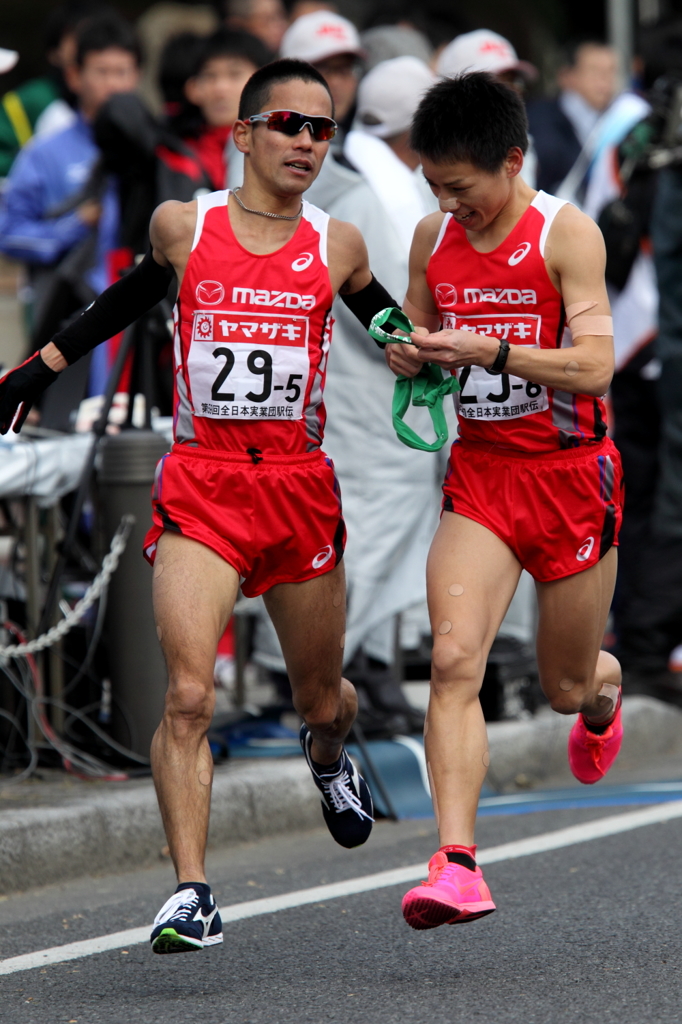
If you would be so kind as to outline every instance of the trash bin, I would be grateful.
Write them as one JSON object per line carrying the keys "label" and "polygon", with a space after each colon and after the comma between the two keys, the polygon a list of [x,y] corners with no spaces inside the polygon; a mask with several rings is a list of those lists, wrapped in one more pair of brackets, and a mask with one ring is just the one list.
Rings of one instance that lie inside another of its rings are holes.
{"label": "trash bin", "polygon": [[148,757],[152,737],[161,719],[167,683],[166,669],[155,627],[152,604],[152,572],[142,553],[144,536],[151,524],[151,489],[158,460],[168,451],[168,443],[162,436],[150,430],[129,429],[102,439],[101,463],[98,475],[102,511],[107,540],[112,537],[124,514],[135,515],[135,523],[117,569],[110,582],[106,614],[113,702],[112,727],[114,738],[140,755]]}

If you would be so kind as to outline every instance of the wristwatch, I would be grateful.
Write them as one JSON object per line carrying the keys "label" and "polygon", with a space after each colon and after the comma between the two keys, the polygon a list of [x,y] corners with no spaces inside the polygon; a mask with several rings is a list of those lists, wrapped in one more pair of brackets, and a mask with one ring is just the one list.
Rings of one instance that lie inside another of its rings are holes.
{"label": "wristwatch", "polygon": [[498,375],[502,373],[506,364],[510,349],[509,343],[505,340],[501,340],[499,351],[495,360],[491,366],[489,367],[487,372]]}

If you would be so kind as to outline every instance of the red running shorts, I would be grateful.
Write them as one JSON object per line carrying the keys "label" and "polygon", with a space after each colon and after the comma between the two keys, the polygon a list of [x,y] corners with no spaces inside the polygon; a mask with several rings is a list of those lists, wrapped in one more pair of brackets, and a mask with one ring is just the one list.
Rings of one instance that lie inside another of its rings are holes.
{"label": "red running shorts", "polygon": [[478,522],[496,535],[511,549],[522,566],[538,581],[547,582],[569,576],[593,566],[617,543],[622,517],[623,488],[620,455],[608,437],[598,444],[530,456],[482,443],[457,441],[453,445],[443,487],[443,510],[456,513]]}
{"label": "red running shorts", "polygon": [[153,564],[159,537],[166,530],[182,534],[209,547],[235,568],[243,579],[242,590],[247,597],[258,596],[277,584],[302,582],[328,572],[339,563],[343,555],[346,533],[341,507],[340,491],[331,460],[320,451],[298,455],[259,455],[257,464],[248,453],[228,453],[174,444],[172,451],[159,461],[152,496],[153,524],[144,541],[144,556]]}

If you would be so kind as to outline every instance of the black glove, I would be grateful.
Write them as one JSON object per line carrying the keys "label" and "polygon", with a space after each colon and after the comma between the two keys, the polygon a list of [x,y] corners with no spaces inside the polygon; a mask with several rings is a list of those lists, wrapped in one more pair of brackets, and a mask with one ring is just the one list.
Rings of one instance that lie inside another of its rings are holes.
{"label": "black glove", "polygon": [[12,424],[17,411],[21,406],[21,411],[14,424],[14,432],[19,433],[33,404],[46,388],[56,380],[59,374],[48,367],[43,361],[38,351],[22,364],[9,372],[0,381],[0,434],[6,434]]}

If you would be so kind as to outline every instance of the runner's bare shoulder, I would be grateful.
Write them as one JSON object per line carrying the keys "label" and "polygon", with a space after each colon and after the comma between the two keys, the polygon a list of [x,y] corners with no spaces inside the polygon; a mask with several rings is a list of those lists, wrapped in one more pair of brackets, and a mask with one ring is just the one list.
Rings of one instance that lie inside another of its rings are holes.
{"label": "runner's bare shoulder", "polygon": [[418,222],[413,238],[410,255],[410,265],[412,270],[425,269],[434,250],[445,216],[442,212],[438,211],[428,215]]}
{"label": "runner's bare shoulder", "polygon": [[568,259],[595,259],[599,262],[605,259],[605,249],[603,237],[600,229],[593,219],[570,203],[566,203],[557,213],[549,232],[545,249],[545,258],[557,268]]}
{"label": "runner's bare shoulder", "polygon": [[186,203],[170,200],[159,205],[153,213],[150,224],[150,236],[153,246],[165,254],[185,245],[191,247],[196,224],[197,212],[197,204],[196,200]]}
{"label": "runner's bare shoulder", "polygon": [[331,273],[341,282],[345,282],[356,271],[369,264],[366,245],[362,234],[355,225],[334,218],[330,218],[328,229],[328,263]]}

